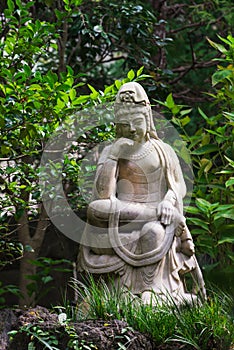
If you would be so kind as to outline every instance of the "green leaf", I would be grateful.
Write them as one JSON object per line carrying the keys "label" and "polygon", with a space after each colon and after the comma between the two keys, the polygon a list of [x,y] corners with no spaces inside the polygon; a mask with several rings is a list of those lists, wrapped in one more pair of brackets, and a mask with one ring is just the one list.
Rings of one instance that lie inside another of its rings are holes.
{"label": "green leaf", "polygon": [[152,76],[151,75],[143,74],[136,78],[137,81],[140,81],[148,78],[152,78]]}
{"label": "green leaf", "polygon": [[229,237],[233,238],[234,236],[233,234],[234,230],[234,224],[230,224],[231,223],[227,224],[221,225],[219,227],[220,238],[218,239],[223,240],[221,239]]}
{"label": "green leaf", "polygon": [[196,202],[197,207],[201,209],[206,211],[207,210],[210,208],[211,204],[210,202],[206,201],[206,200],[201,198],[197,198],[195,202]]}
{"label": "green leaf", "polygon": [[121,83],[119,80],[115,80],[115,85],[117,88],[119,90],[122,84]]}
{"label": "green leaf", "polygon": [[31,84],[28,89],[29,90],[41,91],[42,89],[42,87],[38,84]]}
{"label": "green leaf", "polygon": [[186,117],[180,120],[182,125],[183,126],[187,125],[190,121],[191,120],[189,116],[186,116]]}
{"label": "green leaf", "polygon": [[142,66],[137,72],[137,77],[139,77],[142,73],[144,69],[144,66]]}
{"label": "green leaf", "polygon": [[54,11],[56,16],[58,20],[63,20],[64,16],[64,13],[66,12],[59,11],[59,10],[55,8],[55,10]]}
{"label": "green leaf", "polygon": [[98,93],[96,89],[92,86],[89,84],[88,85],[88,86],[92,93],[99,95],[98,94]]}
{"label": "green leaf", "polygon": [[227,237],[223,237],[223,238],[219,240],[217,244],[220,245],[221,244],[228,243],[233,244],[234,242],[234,237],[229,237],[231,236]]}
{"label": "green leaf", "polygon": [[31,73],[32,75],[31,67],[30,69],[29,65],[25,64],[23,67],[25,73],[27,78],[30,77]]}
{"label": "green leaf", "polygon": [[180,111],[180,116],[183,116],[189,114],[192,110],[192,108],[188,109]]}
{"label": "green leaf", "polygon": [[167,97],[166,100],[166,106],[170,109],[172,109],[175,105],[172,94],[171,92]]}
{"label": "green leaf", "polygon": [[1,147],[1,154],[4,155],[9,155],[7,154],[11,153],[11,148],[7,146],[3,145]]}
{"label": "green leaf", "polygon": [[203,111],[198,107],[199,114],[207,121],[209,120],[209,119]]}
{"label": "green leaf", "polygon": [[76,96],[76,90],[73,88],[72,88],[69,93],[69,96],[72,102],[75,98]]}
{"label": "green leaf", "polygon": [[42,281],[45,285],[46,284],[53,280],[54,279],[50,276],[44,276],[46,277],[42,277]]}
{"label": "green leaf", "polygon": [[105,87],[104,93],[105,95],[112,92],[114,88],[114,87],[113,83],[112,85],[108,86]]}
{"label": "green leaf", "polygon": [[132,70],[130,70],[127,75],[128,78],[131,82],[133,80],[135,76],[135,72]]}
{"label": "green leaf", "polygon": [[36,348],[33,342],[30,342],[28,345],[28,350],[35,350]]}
{"label": "green leaf", "polygon": [[224,156],[228,161],[228,162],[234,169],[234,161],[226,156]]}
{"label": "green leaf", "polygon": [[229,169],[225,170],[223,170],[216,173],[217,174],[230,174],[228,175],[232,174],[231,175],[233,174],[233,170]]}
{"label": "green leaf", "polygon": [[224,211],[228,210],[233,209],[233,204],[226,204],[222,205],[218,205],[217,210],[218,211]]}
{"label": "green leaf", "polygon": [[200,228],[202,229],[192,229],[191,234],[194,235],[206,235],[207,234],[207,230]]}
{"label": "green leaf", "polygon": [[86,103],[90,98],[90,96],[88,95],[82,95],[73,100],[73,105],[78,105],[84,103]]}
{"label": "green leaf", "polygon": [[197,218],[189,218],[187,219],[188,223],[193,224],[197,226],[199,226],[204,229],[206,233],[209,231],[208,225],[204,220]]}
{"label": "green leaf", "polygon": [[220,149],[219,148],[217,145],[213,144],[207,144],[209,145],[205,145],[191,152],[192,154],[197,155],[210,154],[208,153],[216,152]]}
{"label": "green leaf", "polygon": [[228,51],[227,50],[223,45],[219,44],[214,42],[208,38],[207,39],[211,46],[212,46],[216,49],[222,53],[226,55]]}
{"label": "green leaf", "polygon": [[59,98],[57,100],[57,105],[59,109],[63,109],[65,107],[65,103]]}
{"label": "green leaf", "polygon": [[[172,115],[175,115],[179,113],[181,108],[179,107],[181,106],[175,105],[171,108],[171,112],[174,114]],[[181,121],[180,119],[180,122],[182,125]]]}
{"label": "green leaf", "polygon": [[233,73],[232,70],[224,69],[222,70],[220,70],[216,72],[212,75],[212,84],[214,87],[217,83],[221,82],[227,78],[231,77]]}
{"label": "green leaf", "polygon": [[223,113],[223,114],[228,121],[228,123],[234,123],[234,113],[224,112]]}
{"label": "green leaf", "polygon": [[226,187],[230,187],[230,186],[234,185],[234,177],[231,177],[230,179],[226,181],[225,185]]}
{"label": "green leaf", "polygon": [[14,11],[14,6],[15,8],[14,4],[15,3],[11,0],[7,0],[8,9],[12,12]]}
{"label": "green leaf", "polygon": [[66,105],[69,101],[69,95],[67,93],[60,91],[59,94],[61,98],[65,103]]}
{"label": "green leaf", "polygon": [[219,35],[217,35],[219,39],[231,47],[234,43],[234,39],[233,41],[234,38],[230,35],[227,36],[227,39],[224,38]]}
{"label": "green leaf", "polygon": [[192,214],[199,214],[200,212],[200,211],[197,207],[187,206],[189,207],[185,207],[185,211]]}
{"label": "green leaf", "polygon": [[211,160],[203,158],[202,160],[201,158],[201,168],[199,170],[199,175],[203,174],[203,172],[206,173],[208,173],[210,169],[211,169],[213,164]]}
{"label": "green leaf", "polygon": [[214,219],[215,220],[219,220],[217,219],[224,218],[234,220],[234,206],[233,208],[228,210],[223,210],[222,212],[222,210],[215,214]]}
{"label": "green leaf", "polygon": [[16,330],[12,330],[7,333],[7,334],[11,336],[17,335],[16,334],[20,331]]}
{"label": "green leaf", "polygon": [[24,185],[20,185],[19,187],[20,189],[24,189],[28,186]]}
{"label": "green leaf", "polygon": [[202,146],[209,144],[210,144],[210,135],[208,132],[206,135],[205,133],[202,137],[202,138],[201,142]]}

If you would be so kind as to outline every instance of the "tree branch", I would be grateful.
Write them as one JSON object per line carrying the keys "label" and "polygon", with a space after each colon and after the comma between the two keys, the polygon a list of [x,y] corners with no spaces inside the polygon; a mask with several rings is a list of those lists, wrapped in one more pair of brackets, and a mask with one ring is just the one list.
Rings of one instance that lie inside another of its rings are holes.
{"label": "tree branch", "polygon": [[180,80],[187,74],[188,74],[190,70],[194,69],[211,67],[216,65],[216,63],[214,61],[210,60],[211,61],[203,62],[192,62],[192,64],[187,66],[183,66],[173,69],[172,68],[173,73],[179,73],[179,76],[174,79],[170,81],[170,84],[175,84]]}
{"label": "tree branch", "polygon": [[185,25],[182,27],[175,29],[169,31],[169,34],[175,34],[189,28],[195,28],[205,25],[205,22],[201,21],[200,22],[194,23],[189,24]]}

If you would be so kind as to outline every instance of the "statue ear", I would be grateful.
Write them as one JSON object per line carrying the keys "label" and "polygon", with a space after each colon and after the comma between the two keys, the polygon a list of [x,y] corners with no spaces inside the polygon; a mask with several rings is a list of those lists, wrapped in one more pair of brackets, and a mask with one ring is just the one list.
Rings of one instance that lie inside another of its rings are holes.
{"label": "statue ear", "polygon": [[150,133],[151,129],[151,123],[149,114],[148,112],[145,116],[146,120],[147,132]]}
{"label": "statue ear", "polygon": [[121,124],[117,123],[115,124],[116,128],[116,138],[118,138],[122,137],[122,129]]}
{"label": "statue ear", "polygon": [[147,130],[145,138],[147,142],[148,141],[150,140],[150,132],[148,131]]}

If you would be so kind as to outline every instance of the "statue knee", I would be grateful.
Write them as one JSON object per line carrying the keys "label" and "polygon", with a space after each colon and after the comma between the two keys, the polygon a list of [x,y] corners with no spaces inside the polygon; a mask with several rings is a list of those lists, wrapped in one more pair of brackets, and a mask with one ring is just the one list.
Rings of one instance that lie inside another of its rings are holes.
{"label": "statue knee", "polygon": [[141,231],[140,238],[140,242],[142,253],[153,250],[160,246],[163,241],[165,234],[165,230],[163,226],[162,226],[160,222],[147,222],[143,227]]}
{"label": "statue knee", "polygon": [[102,221],[108,221],[110,211],[110,207],[111,205],[110,200],[96,200],[92,202],[88,205],[87,212],[88,221],[93,224],[97,224],[98,227],[101,220]]}
{"label": "statue knee", "polygon": [[161,237],[163,236],[164,238],[165,230],[161,223],[159,222],[155,222],[155,221],[153,222],[149,222],[144,225],[141,231],[141,236],[143,236],[148,235],[153,237],[156,236]]}

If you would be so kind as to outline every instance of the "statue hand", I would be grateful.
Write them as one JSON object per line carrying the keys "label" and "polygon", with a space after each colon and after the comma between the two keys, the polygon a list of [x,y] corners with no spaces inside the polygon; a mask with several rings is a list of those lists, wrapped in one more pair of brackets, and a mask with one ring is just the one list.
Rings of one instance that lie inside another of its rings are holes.
{"label": "statue hand", "polygon": [[117,139],[113,145],[112,146],[110,152],[109,157],[113,159],[119,159],[123,154],[126,158],[126,156],[129,152],[130,147],[131,147],[134,145],[134,141],[130,139],[122,137],[118,139]]}
{"label": "statue hand", "polygon": [[165,225],[169,225],[173,221],[175,214],[175,209],[171,202],[168,200],[163,200],[158,206],[157,213],[160,219],[160,222]]}

